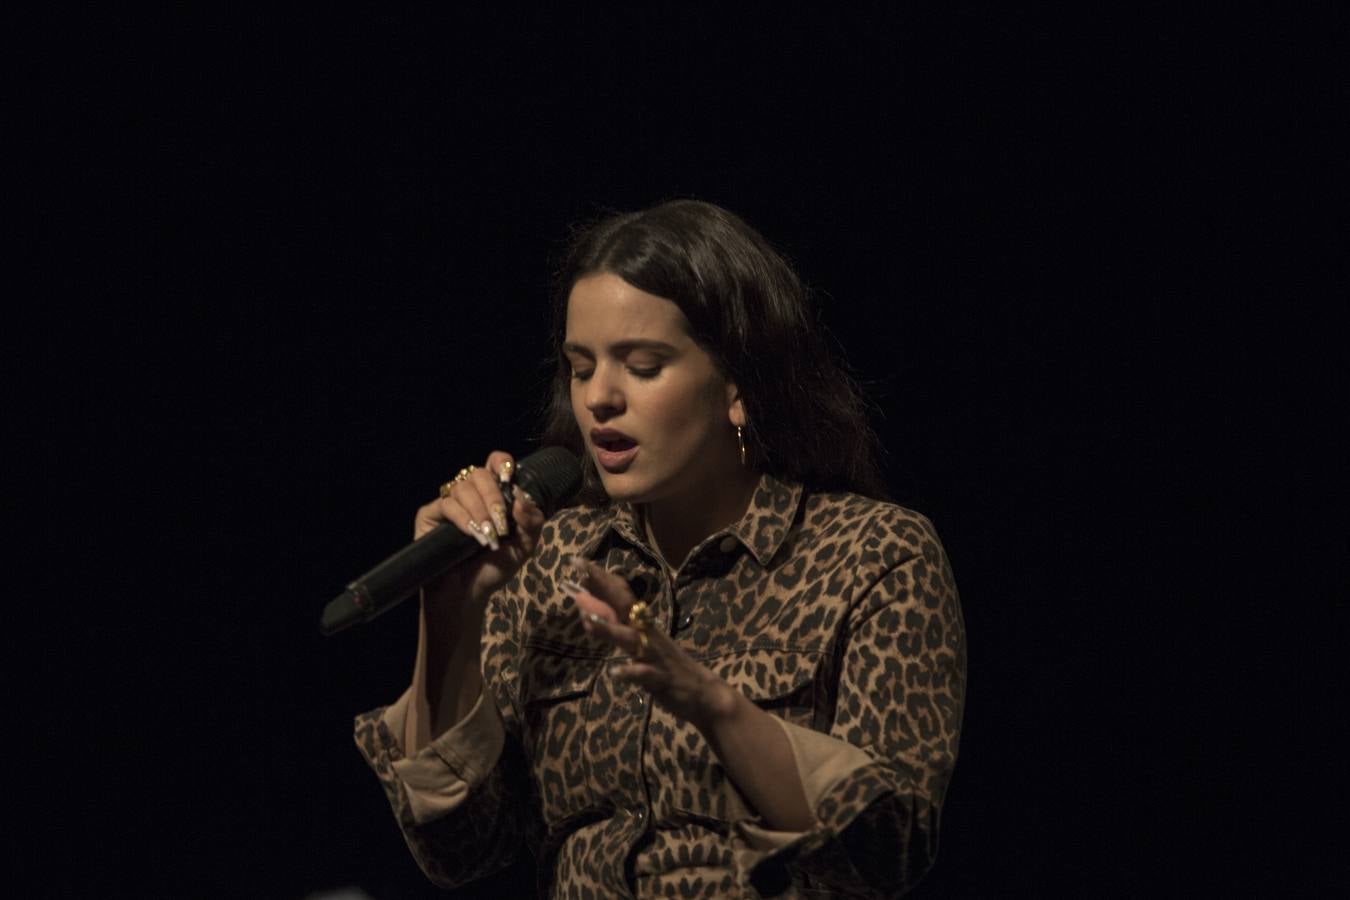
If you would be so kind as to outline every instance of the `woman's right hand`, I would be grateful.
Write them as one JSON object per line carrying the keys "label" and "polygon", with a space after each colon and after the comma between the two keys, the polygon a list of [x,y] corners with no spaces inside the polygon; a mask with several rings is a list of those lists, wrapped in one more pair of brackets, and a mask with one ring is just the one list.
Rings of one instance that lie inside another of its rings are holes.
{"label": "woman's right hand", "polygon": [[[483,466],[474,468],[468,477],[455,482],[445,496],[419,508],[415,519],[414,538],[419,538],[447,521],[481,543],[487,551],[464,561],[437,580],[426,585],[424,596],[427,601],[440,605],[458,597],[476,607],[483,605],[491,593],[510,579],[534,552],[546,516],[524,490],[514,490],[515,502],[508,511],[501,488],[502,484],[511,482],[515,464],[511,454],[494,450]],[[515,528],[508,528],[507,515],[515,522]]]}

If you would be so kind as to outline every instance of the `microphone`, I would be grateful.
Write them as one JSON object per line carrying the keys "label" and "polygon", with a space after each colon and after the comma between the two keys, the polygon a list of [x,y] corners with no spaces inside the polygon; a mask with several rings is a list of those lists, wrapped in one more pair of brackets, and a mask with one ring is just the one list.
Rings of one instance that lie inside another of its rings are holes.
{"label": "microphone", "polygon": [[[405,547],[347,586],[346,590],[326,605],[318,628],[323,635],[328,636],[354,625],[367,622],[400,603],[421,585],[452,568],[483,549],[476,540],[448,521]],[[514,490],[525,490],[547,516],[551,516],[577,492],[582,482],[582,470],[577,458],[568,450],[557,446],[544,448],[517,462],[513,484],[501,485],[508,510],[514,504]],[[508,525],[514,526],[508,514]]]}

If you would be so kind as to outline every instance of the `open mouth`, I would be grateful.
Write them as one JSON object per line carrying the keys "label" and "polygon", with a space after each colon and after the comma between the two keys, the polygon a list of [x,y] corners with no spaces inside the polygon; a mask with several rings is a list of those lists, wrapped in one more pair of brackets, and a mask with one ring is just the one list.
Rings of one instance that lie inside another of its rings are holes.
{"label": "open mouth", "polygon": [[607,452],[618,453],[629,450],[636,446],[636,441],[625,436],[606,436],[595,439],[594,443],[600,449]]}
{"label": "open mouth", "polygon": [[591,437],[595,450],[596,461],[599,466],[612,474],[616,474],[625,470],[638,452],[638,442],[620,432],[608,430],[602,431],[593,431]]}

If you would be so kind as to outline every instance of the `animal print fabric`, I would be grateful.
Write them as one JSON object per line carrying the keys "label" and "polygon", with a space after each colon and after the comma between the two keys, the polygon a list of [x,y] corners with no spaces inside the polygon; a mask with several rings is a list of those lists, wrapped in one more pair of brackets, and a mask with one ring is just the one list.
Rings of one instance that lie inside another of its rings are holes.
{"label": "animal print fabric", "polygon": [[[417,683],[395,704],[356,717],[356,743],[379,779],[413,855],[431,880],[446,887],[462,885],[506,866],[524,849],[535,855],[541,896],[589,898],[623,897],[896,896],[915,884],[935,859],[941,805],[957,754],[965,684],[964,630],[956,586],[943,548],[927,518],[903,508],[851,494],[808,492],[765,475],[743,519],[699,544],[677,572],[669,573],[644,541],[634,510],[626,505],[565,510],[546,523],[539,548],[523,570],[490,600],[482,641],[485,695],[467,719],[406,758],[404,724]],[[697,730],[652,703],[644,691],[609,676],[607,666],[627,657],[584,632],[572,606],[557,585],[573,551],[624,575],[674,640],[779,720],[792,745],[817,825],[803,833],[772,832],[747,806]]]}

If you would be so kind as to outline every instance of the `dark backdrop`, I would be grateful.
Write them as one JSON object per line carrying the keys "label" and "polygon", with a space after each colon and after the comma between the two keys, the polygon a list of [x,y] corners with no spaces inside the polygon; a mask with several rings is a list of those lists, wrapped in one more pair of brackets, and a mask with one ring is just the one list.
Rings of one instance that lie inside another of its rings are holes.
{"label": "dark backdrop", "polygon": [[[1335,727],[1311,674],[1322,659],[1312,638],[1345,624],[1344,605],[1291,617],[1290,606],[1331,583],[1295,589],[1276,543],[1302,520],[1272,511],[1296,487],[1271,491],[1264,435],[1291,435],[1307,397],[1278,359],[1315,342],[1317,325],[1266,306],[1299,282],[1284,210],[1318,124],[1277,56],[1285,25],[1269,16],[1215,23],[1165,6],[1106,15],[967,2],[920,14],[875,4],[846,15],[686,8],[601,13],[457,11],[416,23],[371,8],[351,17],[217,14],[58,20],[28,49],[43,91],[36,227],[46,279],[34,329],[16,334],[46,365],[15,375],[19,433],[40,447],[38,537],[57,557],[36,572],[42,631],[15,627],[8,647],[21,666],[23,829],[39,838],[18,860],[52,889],[116,895],[293,897],[355,884],[379,900],[430,895],[349,735],[352,714],[394,699],[409,677],[415,621],[409,604],[368,627],[325,640],[315,629],[321,607],[344,583],[410,538],[412,514],[454,470],[495,448],[530,449],[548,367],[545,311],[549,275],[570,223],[602,211],[692,195],[731,207],[778,244],[822,298],[823,319],[870,390],[896,498],[934,520],[958,573],[969,634],[970,682],[961,756],[945,814],[941,857],[919,896],[1137,896],[1188,891],[1283,895],[1331,876],[1332,842],[1298,777],[1330,752],[1324,740],[1293,739],[1295,723]],[[1278,440],[1282,471],[1306,472],[1304,443]],[[508,893],[526,883],[517,873],[488,888]]]}

